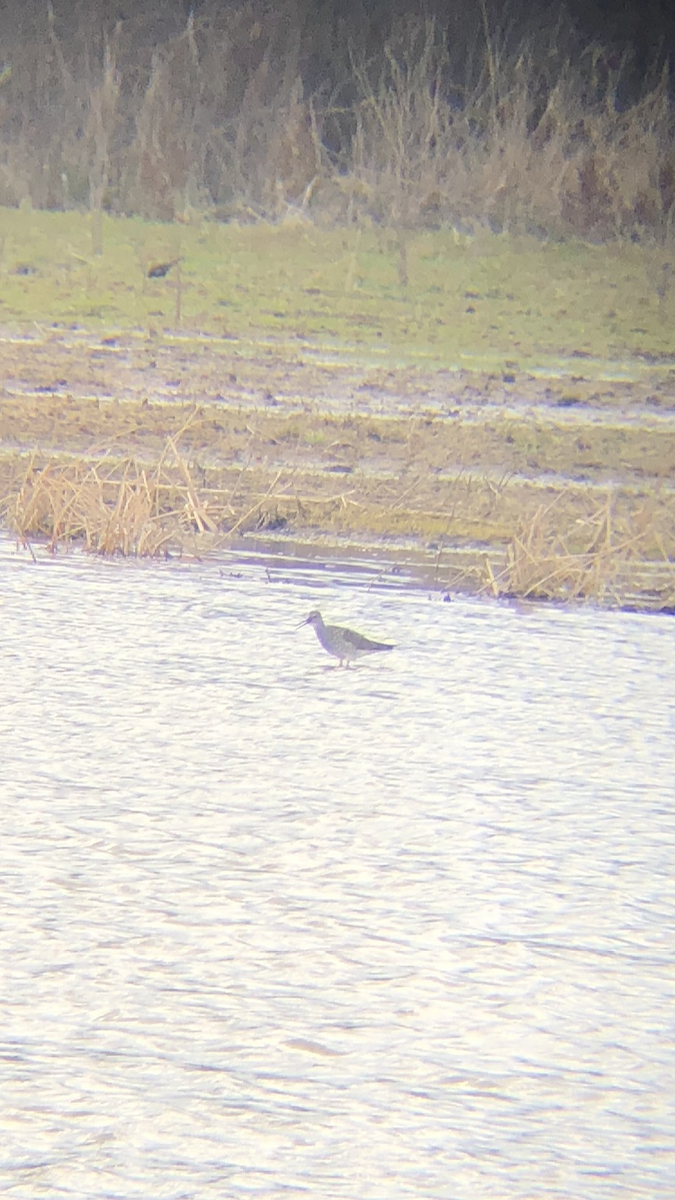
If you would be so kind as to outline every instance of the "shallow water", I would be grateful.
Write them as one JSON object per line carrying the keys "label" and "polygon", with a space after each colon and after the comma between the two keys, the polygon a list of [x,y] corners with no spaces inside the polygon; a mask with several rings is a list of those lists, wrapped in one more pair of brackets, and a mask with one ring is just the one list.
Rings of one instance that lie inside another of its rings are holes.
{"label": "shallow water", "polygon": [[[380,569],[299,569],[254,559],[205,564],[139,564],[29,555],[0,542],[0,843],[2,987],[0,991],[0,1188],[15,1197],[310,1197],[576,1198],[672,1197],[675,1124],[675,818],[672,617],[495,606],[462,599],[448,605]],[[333,667],[309,628],[294,628],[315,607],[398,648],[346,671]]]}

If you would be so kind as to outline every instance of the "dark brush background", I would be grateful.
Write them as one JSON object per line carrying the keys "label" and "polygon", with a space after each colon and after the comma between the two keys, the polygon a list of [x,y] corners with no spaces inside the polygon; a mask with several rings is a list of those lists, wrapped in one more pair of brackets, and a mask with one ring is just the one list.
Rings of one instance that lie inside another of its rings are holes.
{"label": "dark brush background", "polygon": [[105,211],[170,220],[197,209],[225,220],[282,219],[289,208],[301,209],[308,218],[414,227],[477,224],[546,236],[670,238],[675,218],[675,4],[670,0],[569,0],[565,5],[531,0],[157,0],[0,0],[0,205]]}

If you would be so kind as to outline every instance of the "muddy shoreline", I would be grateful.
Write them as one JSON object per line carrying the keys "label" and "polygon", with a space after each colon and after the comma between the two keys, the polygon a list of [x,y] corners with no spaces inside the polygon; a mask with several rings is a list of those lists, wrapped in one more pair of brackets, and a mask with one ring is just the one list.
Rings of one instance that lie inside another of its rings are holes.
{"label": "muddy shoreline", "polygon": [[[353,543],[385,554],[422,556],[440,588],[666,610],[675,604],[675,373],[668,362],[638,364],[631,379],[599,379],[577,374],[555,379],[507,370],[500,374],[359,363],[319,345],[254,344],[244,339],[118,333],[100,337],[76,329],[0,334],[0,489],[4,525],[29,537],[88,542],[87,519],[56,529],[54,503],[43,498],[48,481],[58,484],[62,512],[65,486],[90,498],[95,479],[104,513],[120,505],[120,488],[154,487],[150,517],[162,538],[117,546],[121,552],[205,554],[243,538],[273,537],[287,544],[344,548]],[[32,511],[33,528],[21,528],[20,517]]]}

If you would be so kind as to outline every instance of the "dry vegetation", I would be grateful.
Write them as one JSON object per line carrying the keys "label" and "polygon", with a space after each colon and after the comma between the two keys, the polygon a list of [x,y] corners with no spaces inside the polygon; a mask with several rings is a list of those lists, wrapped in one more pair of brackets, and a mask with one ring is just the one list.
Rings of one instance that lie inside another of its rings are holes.
{"label": "dry vegetation", "polygon": [[[238,363],[240,395],[195,402],[150,402],[144,392],[142,344],[128,340],[126,357],[135,357],[137,398],[131,398],[131,373],[106,378],[106,387],[127,394],[125,401],[38,392],[44,366],[38,343],[22,345],[26,395],[0,397],[0,510],[8,527],[26,544],[39,538],[56,551],[74,542],[94,553],[134,555],[204,555],[249,535],[281,538],[288,544],[319,539],[324,546],[357,542],[388,552],[424,550],[433,586],[522,596],[668,609],[675,605],[675,428],[661,416],[638,419],[635,388],[606,388],[604,404],[561,422],[556,402],[538,407],[536,421],[527,411],[528,383],[521,383],[522,414],[493,400],[486,410],[471,399],[481,392],[478,379],[454,380],[452,412],[420,411],[415,394],[395,413],[385,396],[375,411],[326,412],[322,402],[325,371],[303,367],[303,401],[281,398],[288,364]],[[49,344],[53,369],[72,362],[72,343],[66,338]],[[186,362],[185,345],[165,346],[167,373]],[[77,343],[81,362],[90,361],[96,342]],[[346,391],[355,380],[352,368],[333,377]],[[631,399],[632,421],[625,425],[620,404]],[[203,346],[193,351],[195,365],[204,373]],[[215,378],[222,379],[222,358],[211,363]]]}
{"label": "dry vegetation", "polygon": [[[75,542],[94,554],[152,556],[176,553],[198,555],[218,550],[244,534],[280,531],[295,542],[319,533],[324,539],[378,537],[392,549],[402,537],[436,548],[434,582],[437,587],[477,590],[491,594],[667,609],[675,608],[675,502],[658,504],[643,494],[634,497],[610,487],[595,511],[588,511],[588,494],[577,488],[560,489],[552,500],[541,504],[541,487],[503,483],[498,488],[480,479],[458,476],[435,489],[425,488],[419,475],[405,485],[393,477],[375,482],[363,477],[337,483],[330,479],[330,466],[300,473],[284,466],[273,472],[253,466],[215,472],[208,484],[200,482],[170,437],[159,463],[151,468],[131,459],[95,464],[79,459],[57,462],[34,455],[2,502],[6,522],[25,546],[39,538],[53,551]],[[449,547],[465,549],[461,556],[443,553]]]}
{"label": "dry vegetation", "polygon": [[528,521],[523,521],[509,543],[506,563],[501,575],[494,579],[494,590],[497,595],[503,590],[514,596],[573,601],[590,600],[600,604],[671,609],[675,608],[675,576],[672,569],[675,547],[672,519],[675,513],[644,497],[631,514],[615,515],[616,495],[610,488],[602,505],[578,522],[573,534],[577,549],[556,531],[552,531],[547,519],[549,506],[541,506]]}
{"label": "dry vegetation", "polygon": [[102,210],[171,220],[206,210],[226,220],[278,219],[296,210],[321,223],[380,222],[399,231],[401,280],[406,276],[406,230],[447,226],[602,239],[670,236],[675,200],[674,112],[667,69],[657,61],[645,76],[613,45],[589,45],[564,12],[533,22],[526,8],[459,3],[438,19],[412,17],[394,2],[386,12],[354,6],[348,26],[339,16],[339,6],[321,6],[317,17],[289,0],[264,8],[253,0],[232,3],[204,0],[186,21],[184,4],[136,4],[118,21],[106,5],[28,0],[2,10],[3,69],[0,75],[0,204]]}

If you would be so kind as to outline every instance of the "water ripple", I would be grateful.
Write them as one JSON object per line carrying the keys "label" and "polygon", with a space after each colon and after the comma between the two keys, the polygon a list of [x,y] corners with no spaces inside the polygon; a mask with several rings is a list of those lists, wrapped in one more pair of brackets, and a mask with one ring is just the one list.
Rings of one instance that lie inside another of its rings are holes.
{"label": "water ripple", "polygon": [[[655,616],[501,607],[469,601],[441,604],[406,586],[366,590],[344,572],[294,575],[289,563],[279,584],[248,559],[228,576],[215,565],[150,565],[27,556],[0,542],[0,791],[2,1144],[0,1186],[15,1197],[313,1197],[606,1198],[672,1197],[675,1052],[675,822],[672,622]],[[348,671],[332,668],[310,629],[294,627],[318,603],[327,616],[397,644],[396,652]]]}

